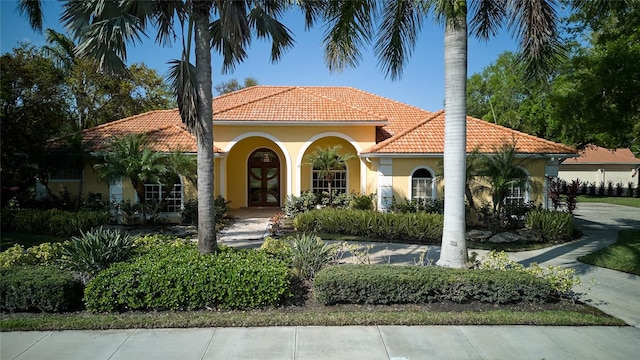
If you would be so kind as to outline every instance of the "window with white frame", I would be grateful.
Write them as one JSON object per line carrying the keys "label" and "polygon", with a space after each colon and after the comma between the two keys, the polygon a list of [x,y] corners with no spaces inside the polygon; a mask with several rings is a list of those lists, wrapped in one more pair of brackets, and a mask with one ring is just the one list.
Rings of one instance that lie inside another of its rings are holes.
{"label": "window with white frame", "polygon": [[435,194],[433,189],[434,185],[433,176],[429,170],[425,168],[419,168],[413,172],[411,180],[411,199],[421,199],[425,200],[429,199],[433,199]]}
{"label": "window with white frame", "polygon": [[520,206],[524,204],[528,201],[528,196],[526,190],[526,182],[521,179],[513,179],[508,185],[506,191],[506,195],[504,201],[505,205],[516,206]]}
{"label": "window with white frame", "polygon": [[168,187],[169,186],[161,184],[145,184],[145,200],[147,204],[164,200],[164,202],[161,212],[180,212],[182,209],[182,184],[178,183],[173,185],[173,187],[167,195]]}
{"label": "window with white frame", "polygon": [[[338,194],[347,192],[347,172],[346,168],[341,170],[330,170],[333,177],[333,181],[331,183],[331,188],[333,192]],[[319,194],[329,191],[329,183],[326,179],[326,177],[321,176],[321,171],[314,169],[312,175],[312,192]]]}

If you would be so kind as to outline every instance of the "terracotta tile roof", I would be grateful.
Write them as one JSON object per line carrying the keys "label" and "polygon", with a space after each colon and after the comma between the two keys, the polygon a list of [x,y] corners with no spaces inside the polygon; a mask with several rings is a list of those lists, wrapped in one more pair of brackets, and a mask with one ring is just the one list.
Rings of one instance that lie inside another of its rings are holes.
{"label": "terracotta tile roof", "polygon": [[[324,123],[370,123],[377,126],[376,140],[378,144],[364,152],[384,154],[443,153],[444,115],[442,111],[434,113],[350,87],[255,86],[217,97],[213,100],[214,122],[227,121],[249,126],[252,122],[311,123],[317,122]],[[83,131],[83,138],[88,151],[102,150],[112,137],[119,137],[129,133],[146,133],[153,147],[159,151],[182,150],[196,152],[196,141],[181,122],[177,109],[153,111],[112,122]],[[516,140],[520,153],[539,153],[570,154],[576,152],[571,148],[473,118],[468,118],[467,133],[468,152],[477,147],[490,152],[495,145]],[[54,146],[63,140],[51,141]],[[215,152],[223,152],[215,147]]]}
{"label": "terracotta tile roof", "polygon": [[407,124],[420,119],[429,114],[429,112],[359,90],[347,87],[314,87],[292,86],[255,86],[221,96],[214,99],[214,121],[262,121],[293,122],[301,121],[308,122],[366,122],[370,121],[387,123],[389,133],[394,133]]}
{"label": "terracotta tile roof", "polygon": [[601,147],[594,145],[589,145],[578,152],[580,156],[579,157],[565,160],[562,164],[564,165],[579,164],[640,164],[640,159],[635,157],[629,148],[611,149]]}
{"label": "terracotta tile roof", "polygon": [[[104,150],[111,139],[118,138],[131,133],[146,133],[149,141],[150,145],[154,150],[166,152],[178,150],[195,153],[197,149],[195,138],[186,128],[179,116],[177,108],[170,110],[157,110],[133,116],[104,124],[91,128],[82,131],[83,141],[86,150],[90,152]],[[64,140],[61,138],[51,140],[50,147],[53,148],[64,146]],[[223,151],[217,147],[213,150],[218,153]]]}
{"label": "terracotta tile roof", "polygon": [[[467,153],[477,149],[484,152],[491,152],[502,144],[515,142],[519,153],[536,154],[544,153],[559,154],[574,154],[575,150],[569,147],[484,121],[476,118],[467,117]],[[420,154],[424,153],[439,154],[444,153],[444,111],[439,111],[408,128],[362,152],[364,153],[387,154]]]}

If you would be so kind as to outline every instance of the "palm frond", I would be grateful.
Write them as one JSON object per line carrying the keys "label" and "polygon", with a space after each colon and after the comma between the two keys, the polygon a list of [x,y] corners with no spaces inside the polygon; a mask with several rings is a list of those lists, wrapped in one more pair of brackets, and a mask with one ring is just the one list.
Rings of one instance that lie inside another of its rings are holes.
{"label": "palm frond", "polygon": [[323,10],[326,5],[327,1],[315,0],[298,0],[293,2],[303,11],[305,18],[305,30],[309,30],[315,23],[318,19],[322,17]]}
{"label": "palm frond", "polygon": [[379,60],[379,64],[383,69],[385,73],[393,79],[397,79],[401,76],[404,65],[410,56],[415,47],[417,36],[421,28],[423,14],[415,2],[409,1],[392,1],[386,3],[382,12],[382,21],[375,46],[374,50]]}
{"label": "palm frond", "polygon": [[42,46],[45,55],[53,60],[56,65],[64,69],[69,70],[76,61],[75,56],[75,44],[72,39],[67,36],[52,29],[47,28],[45,31],[46,40],[49,45]]}
{"label": "palm frond", "polygon": [[326,6],[324,10],[324,17],[327,21],[327,30],[324,37],[323,42],[325,46],[325,61],[329,69],[333,71],[340,71],[347,67],[353,67],[357,65],[363,56],[360,49],[364,44],[371,41],[374,16],[376,5],[374,0],[343,0],[341,1],[330,1]]}
{"label": "palm frond", "polygon": [[81,1],[66,1],[61,19],[66,27],[79,42],[76,48],[76,55],[80,57],[92,57],[97,59],[100,70],[121,71],[126,69],[125,63],[127,56],[126,45],[130,43],[134,44],[144,36],[147,23],[147,17],[152,15],[151,2],[138,2],[133,0],[117,2],[95,0]]}
{"label": "palm frond", "polygon": [[18,9],[21,16],[26,16],[32,29],[38,32],[42,32],[43,16],[42,5],[40,0],[18,0]]}
{"label": "palm frond", "polygon": [[519,60],[524,64],[527,77],[534,79],[542,79],[550,75],[552,71],[561,61],[563,54],[563,48],[559,31],[559,20],[555,8],[558,2],[554,0],[510,0],[508,12],[509,18],[508,27],[519,41],[521,54]]}
{"label": "palm frond", "polygon": [[[171,45],[178,37],[174,30],[176,25],[175,20],[177,19],[180,25],[184,25],[188,16],[184,2],[180,0],[166,0],[164,1],[154,1],[153,17],[157,31],[156,42],[165,46]],[[181,29],[184,26],[180,26]]]}
{"label": "palm frond", "polygon": [[265,1],[264,7],[258,4],[249,12],[249,26],[255,30],[258,38],[271,38],[272,42],[271,55],[271,61],[275,62],[279,60],[283,50],[293,46],[294,41],[290,31],[286,26],[277,20],[277,17],[281,15],[283,9],[279,2]]}
{"label": "palm frond", "polygon": [[471,13],[473,15],[470,21],[470,32],[481,39],[488,40],[490,37],[495,36],[501,27],[506,15],[506,10],[507,0],[479,0],[471,3]]}
{"label": "palm frond", "polygon": [[170,82],[177,100],[178,106],[182,121],[192,133],[202,134],[202,130],[201,125],[198,120],[197,105],[198,98],[196,88],[196,67],[188,61],[188,55],[183,52],[183,59],[179,60],[173,60],[169,61],[170,66],[168,76]]}
{"label": "palm frond", "polygon": [[227,72],[234,69],[236,65],[242,62],[246,58],[247,54],[245,49],[250,45],[251,39],[251,31],[247,14],[247,7],[245,1],[216,1],[217,5],[214,10],[219,14],[219,18],[210,24],[211,39],[213,48],[223,55],[223,72]]}

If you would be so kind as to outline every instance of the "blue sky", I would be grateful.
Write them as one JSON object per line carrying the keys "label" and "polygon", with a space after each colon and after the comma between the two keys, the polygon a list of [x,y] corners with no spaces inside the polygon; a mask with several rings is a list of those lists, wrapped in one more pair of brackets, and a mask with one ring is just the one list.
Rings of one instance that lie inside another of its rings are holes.
{"label": "blue sky", "polygon": [[[428,21],[424,22],[416,48],[405,68],[401,79],[393,81],[387,78],[379,68],[370,47],[363,51],[363,58],[358,67],[338,73],[329,72],[325,64],[321,41],[324,30],[320,25],[308,31],[304,31],[304,21],[301,11],[290,11],[281,21],[293,32],[296,43],[294,47],[285,52],[280,61],[274,64],[269,61],[270,46],[266,41],[254,40],[248,53],[248,59],[237,66],[233,72],[222,75],[221,56],[212,52],[214,84],[233,78],[241,80],[247,77],[255,77],[261,85],[350,86],[428,110],[434,111],[443,108],[444,92],[443,30],[441,25]],[[16,47],[19,41],[29,42],[37,46],[45,45],[44,37],[32,31],[16,9],[16,0],[0,0],[0,49],[3,54]],[[468,75],[478,72],[495,60],[500,53],[507,50],[516,51],[518,46],[505,31],[487,42],[469,39]],[[180,45],[176,44],[171,48],[164,48],[154,42],[155,34],[149,34],[149,38],[144,38],[142,43],[128,48],[128,63],[143,62],[164,76],[168,68],[167,61],[179,57]],[[59,23],[60,7],[56,1],[46,1],[44,27],[65,32]]]}

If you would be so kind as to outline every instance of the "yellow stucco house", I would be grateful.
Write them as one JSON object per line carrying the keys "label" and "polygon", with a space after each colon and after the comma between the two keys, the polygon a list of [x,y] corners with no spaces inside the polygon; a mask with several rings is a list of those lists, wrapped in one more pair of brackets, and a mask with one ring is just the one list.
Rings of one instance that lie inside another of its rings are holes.
{"label": "yellow stucco house", "polygon": [[[304,161],[305,156],[319,147],[341,145],[341,151],[358,155],[347,162],[346,169],[336,171],[333,188],[340,192],[377,193],[377,208],[383,210],[390,206],[392,199],[441,198],[446,179],[437,178],[442,161],[444,144],[444,111],[431,112],[349,87],[281,86],[255,86],[214,98],[215,191],[231,202],[231,208],[284,206],[287,196],[326,189],[327,185]],[[501,144],[515,142],[520,155],[535,158],[526,166],[531,180],[540,184],[539,189],[546,189],[545,175],[556,176],[559,162],[564,158],[576,156],[575,149],[470,117],[467,121],[467,149],[490,151]],[[148,112],[85,130],[82,138],[88,151],[103,150],[109,139],[133,132],[146,134],[156,151],[179,150],[196,155],[195,138],[182,123],[177,109]],[[110,184],[99,183],[90,163],[84,170],[83,194],[98,193],[113,200],[135,199],[135,193],[128,181],[114,178]],[[49,185],[53,190],[65,186],[73,193],[78,191],[79,176],[71,171],[60,171],[51,178]],[[186,182],[176,186],[168,211],[178,212],[186,200],[195,197],[195,191]],[[514,189],[513,195],[527,200],[546,202],[545,190],[532,194]],[[148,196],[168,190],[157,184],[147,184]]]}

